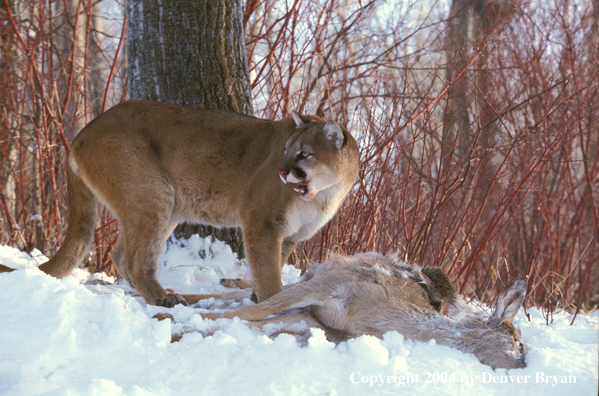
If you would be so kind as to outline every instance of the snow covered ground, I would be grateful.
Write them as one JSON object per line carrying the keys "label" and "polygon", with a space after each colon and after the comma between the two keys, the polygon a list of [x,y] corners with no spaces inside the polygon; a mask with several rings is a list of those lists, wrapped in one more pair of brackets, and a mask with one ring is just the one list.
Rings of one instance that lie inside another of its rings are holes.
{"label": "snow covered ground", "polygon": [[[507,371],[483,365],[473,356],[445,346],[406,340],[396,332],[388,332],[382,340],[366,335],[335,346],[326,340],[322,331],[314,329],[307,346],[301,347],[292,335],[282,334],[273,340],[236,319],[203,320],[198,313],[223,307],[220,301],[206,300],[195,307],[178,306],[171,309],[148,306],[126,285],[113,285],[114,279],[80,270],[61,281],[48,276],[35,268],[26,269],[0,275],[0,395],[329,395],[396,394],[477,395],[598,395],[598,315],[578,316],[572,327],[568,314],[557,314],[548,327],[540,310],[529,309],[530,322],[521,311],[513,322],[521,331],[528,348],[527,368]],[[159,277],[163,285],[184,293],[218,293],[226,290],[217,282],[220,277],[248,277],[248,267],[236,265],[236,258],[225,245],[193,237],[183,244],[173,244],[163,253]],[[46,260],[43,256],[31,257],[13,248],[0,245],[0,263],[15,268],[34,267]],[[298,271],[286,265],[283,276],[285,283],[298,281]],[[169,312],[176,321],[152,319],[157,312]],[[171,334],[187,332],[178,342],[171,343]],[[91,279],[102,279],[109,284],[82,284]]]}

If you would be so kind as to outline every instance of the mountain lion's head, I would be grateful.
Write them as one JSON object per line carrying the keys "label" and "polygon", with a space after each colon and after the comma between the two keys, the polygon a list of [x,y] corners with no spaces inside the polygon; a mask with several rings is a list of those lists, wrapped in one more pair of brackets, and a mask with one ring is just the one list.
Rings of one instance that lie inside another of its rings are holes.
{"label": "mountain lion's head", "polygon": [[295,189],[301,198],[310,202],[319,192],[350,178],[350,186],[357,176],[357,144],[349,132],[334,121],[326,122],[315,116],[307,116],[292,112],[297,128],[285,143],[285,154],[278,171],[283,183],[293,183],[298,185]]}

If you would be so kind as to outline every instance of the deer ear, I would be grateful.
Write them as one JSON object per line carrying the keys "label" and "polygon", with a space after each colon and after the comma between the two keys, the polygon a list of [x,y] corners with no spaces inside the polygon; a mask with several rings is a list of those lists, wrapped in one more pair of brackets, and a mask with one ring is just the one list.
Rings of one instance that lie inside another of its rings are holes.
{"label": "deer ear", "polygon": [[299,113],[295,111],[292,111],[292,116],[295,122],[297,127],[299,127],[304,124],[309,122],[310,120],[303,116]]}
{"label": "deer ear", "polygon": [[340,149],[343,143],[344,137],[342,132],[338,124],[334,121],[329,121],[324,125],[323,131],[327,139],[333,142],[338,149]]}
{"label": "deer ear", "polygon": [[509,283],[499,295],[497,301],[496,308],[489,319],[488,323],[490,327],[497,327],[503,323],[507,322],[511,323],[513,319],[519,310],[526,294],[526,282],[522,278]]}

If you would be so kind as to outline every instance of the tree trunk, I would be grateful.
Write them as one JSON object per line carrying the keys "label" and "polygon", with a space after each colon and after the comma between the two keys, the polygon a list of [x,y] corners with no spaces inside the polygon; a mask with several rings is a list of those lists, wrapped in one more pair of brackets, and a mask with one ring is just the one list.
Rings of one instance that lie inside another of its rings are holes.
{"label": "tree trunk", "polygon": [[[5,244],[10,242],[12,235],[8,234],[13,228],[13,219],[16,215],[16,184],[14,173],[7,170],[18,167],[18,153],[12,131],[18,131],[17,125],[16,112],[13,108],[9,93],[11,91],[23,91],[22,86],[17,85],[14,81],[23,81],[22,76],[19,75],[19,79],[12,79],[11,83],[7,83],[5,88],[0,91],[0,102],[6,115],[6,121],[0,125],[0,140],[4,142],[4,149],[0,151],[0,169],[4,172],[0,172],[0,191],[2,191],[4,208],[0,220],[0,243]],[[14,66],[17,60],[23,58],[15,44],[15,31],[11,29],[0,29],[0,42],[5,45],[0,45],[0,71],[3,75],[18,74]],[[2,1],[0,5],[0,13],[4,15],[8,14],[8,8],[14,14],[21,12],[12,1],[6,2]]]}
{"label": "tree trunk", "polygon": [[[478,146],[482,148],[481,152],[484,168],[481,183],[480,194],[486,196],[492,182],[496,175],[495,165],[493,161],[493,151],[495,136],[497,129],[497,121],[493,121],[496,117],[490,105],[492,101],[493,91],[490,81],[490,76],[487,64],[487,56],[489,52],[486,46],[482,46],[476,65],[476,76],[474,92],[478,115],[479,133]],[[485,38],[490,34],[503,19],[507,19],[508,13],[512,5],[511,0],[498,0],[494,1],[484,0],[474,0],[473,7],[473,21],[472,25],[474,46],[479,47]]]}
{"label": "tree trunk", "polygon": [[66,62],[65,66],[61,71],[64,82],[58,93],[61,100],[67,101],[65,120],[65,134],[71,141],[86,124],[84,90],[85,70],[86,26],[86,18],[82,1],[76,0],[57,1],[59,19],[57,24],[62,26],[56,38],[57,50],[60,54],[59,62]]}
{"label": "tree trunk", "polygon": [[[155,0],[128,0],[126,9],[128,22],[127,31],[128,82],[130,98],[159,101],[195,107],[220,109],[252,114],[251,93],[247,64],[243,26],[243,2],[239,0],[187,0],[177,1]],[[240,257],[242,253],[241,231],[237,229],[215,230],[206,226],[192,226],[184,224],[175,229],[175,237],[188,237],[195,232],[201,236],[212,235],[228,243]]]}
{"label": "tree trunk", "polygon": [[103,72],[110,69],[110,65],[106,60],[102,52],[102,48],[104,47],[102,31],[104,30],[102,13],[103,9],[106,5],[103,3],[96,3],[92,9],[91,30],[89,36],[89,47],[91,52],[89,55],[88,89],[89,119],[93,119],[102,113],[102,108],[104,92],[106,85],[106,79]]}
{"label": "tree trunk", "polygon": [[[464,73],[450,88],[447,101],[443,135],[441,159],[442,171],[447,171],[453,161],[458,161],[465,153],[469,145],[470,135],[470,120],[468,110],[470,101],[468,97],[469,90],[467,77]],[[450,15],[447,27],[447,35],[445,39],[445,48],[447,55],[446,75],[447,81],[452,81],[466,65],[468,61],[469,49],[468,31],[469,23],[469,16],[472,0],[454,0],[450,10]]]}
{"label": "tree trunk", "polygon": [[447,55],[446,77],[449,82],[464,68],[474,53],[471,49],[479,50],[474,76],[470,76],[466,73],[456,80],[450,88],[447,102],[441,163],[442,169],[447,171],[453,161],[468,161],[467,152],[475,148],[472,133],[476,126],[471,124],[469,109],[472,104],[476,104],[477,116],[475,120],[479,129],[476,144],[481,150],[484,169],[479,190],[485,195],[495,176],[492,158],[492,151],[494,136],[497,128],[490,102],[492,98],[492,89],[487,64],[488,49],[483,43],[486,38],[507,15],[512,5],[511,0],[453,0],[450,12],[445,41],[445,48]]}

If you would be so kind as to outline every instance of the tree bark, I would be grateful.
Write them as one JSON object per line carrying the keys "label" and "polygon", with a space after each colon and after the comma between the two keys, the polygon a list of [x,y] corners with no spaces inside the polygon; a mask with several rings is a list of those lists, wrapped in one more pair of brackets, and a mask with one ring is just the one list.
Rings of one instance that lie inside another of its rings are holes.
{"label": "tree bark", "polygon": [[[177,1],[155,0],[128,0],[126,10],[128,23],[127,28],[128,86],[130,98],[159,101],[194,107],[212,108],[252,114],[251,95],[243,28],[243,0],[183,0]],[[184,223],[175,230],[175,237],[189,237],[193,232],[202,236],[213,235],[229,244],[239,257],[243,254],[240,229],[216,230],[206,226],[191,226]]]}
{"label": "tree bark", "polygon": [[88,100],[89,106],[88,110],[90,113],[88,118],[92,119],[98,116],[102,113],[103,96],[106,85],[106,79],[102,71],[110,70],[110,65],[106,61],[102,52],[103,44],[103,37],[101,33],[104,29],[103,22],[102,9],[106,5],[100,2],[94,5],[92,9],[91,30],[89,34],[89,46],[91,53],[89,54],[88,81]]}
{"label": "tree bark", "polygon": [[251,96],[243,30],[243,9],[241,0],[207,0],[197,1],[133,0],[127,2],[129,75],[128,76],[130,98],[160,101],[195,107],[214,108],[252,114]]}
{"label": "tree bark", "polygon": [[[15,63],[22,57],[15,43],[15,32],[11,29],[0,29],[0,42],[5,45],[0,45],[0,70],[3,75],[7,75],[13,73],[19,75],[19,79],[13,79],[12,84],[6,84],[7,87],[0,91],[0,102],[6,115],[6,122],[0,125],[0,140],[4,141],[5,150],[0,150],[0,170],[9,169],[18,167],[18,152],[12,135],[14,131],[18,130],[16,126],[17,122],[15,115],[16,113],[12,105],[9,94],[10,90],[19,91],[23,90],[22,86],[17,85],[14,81],[22,81],[23,79],[15,69]],[[0,229],[5,231],[0,235],[0,243],[4,244],[10,241],[8,230],[12,230],[12,219],[15,215],[16,197],[16,182],[13,172],[5,171],[0,173],[0,188],[3,194],[4,215],[0,216]],[[13,15],[20,11],[12,0],[8,2],[0,2],[0,13],[7,15],[9,8]]]}
{"label": "tree bark", "polygon": [[[482,153],[484,168],[479,191],[483,195],[487,195],[487,191],[496,175],[496,167],[493,161],[494,154],[490,149],[495,145],[494,140],[497,129],[497,121],[492,120],[496,118],[491,106],[493,91],[490,80],[490,76],[487,65],[487,58],[489,51],[485,45],[483,48],[479,48],[480,52],[477,62],[474,95],[478,112],[479,135],[478,146],[482,148]],[[473,21],[472,25],[474,46],[478,47],[500,22],[507,17],[512,5],[511,0],[499,0],[495,1],[483,0],[474,0],[473,7]]]}
{"label": "tree bark", "polygon": [[[57,50],[60,54],[59,60],[66,63],[61,76],[65,83],[59,89],[59,96],[62,100],[67,101],[65,120],[65,134],[71,140],[77,135],[86,124],[83,85],[85,70],[86,25],[86,18],[82,1],[76,0],[66,0],[57,3],[57,14],[61,16],[57,23],[62,26],[59,33],[56,37]],[[70,89],[72,90],[70,94],[66,93]]]}
{"label": "tree bark", "polygon": [[443,169],[447,169],[453,161],[466,160],[467,151],[473,149],[472,125],[468,110],[473,102],[476,106],[479,137],[475,146],[480,147],[484,158],[485,168],[482,183],[488,187],[494,177],[492,157],[489,150],[493,145],[493,139],[497,124],[492,121],[494,115],[490,106],[492,91],[487,64],[488,50],[482,44],[484,40],[506,16],[512,5],[511,0],[453,0],[450,12],[445,43],[445,49],[447,53],[446,78],[450,82],[465,66],[474,53],[472,49],[480,51],[477,59],[474,78],[469,77],[474,83],[474,87],[466,73],[454,82],[449,92],[447,100],[441,163]]}
{"label": "tree bark", "polygon": [[[467,76],[464,74],[452,84],[448,93],[445,115],[441,158],[442,170],[446,171],[452,162],[463,156],[469,145],[470,133],[470,120],[468,110],[470,101],[468,97],[469,91]],[[472,0],[454,0],[450,10],[450,15],[447,27],[447,35],[445,39],[445,49],[447,53],[446,80],[451,82],[467,64],[469,55],[468,46],[469,16]]]}

